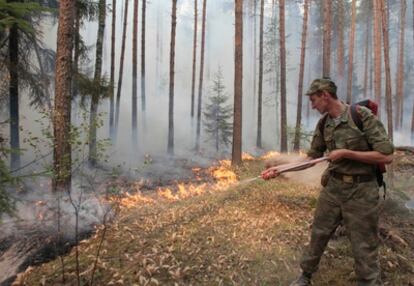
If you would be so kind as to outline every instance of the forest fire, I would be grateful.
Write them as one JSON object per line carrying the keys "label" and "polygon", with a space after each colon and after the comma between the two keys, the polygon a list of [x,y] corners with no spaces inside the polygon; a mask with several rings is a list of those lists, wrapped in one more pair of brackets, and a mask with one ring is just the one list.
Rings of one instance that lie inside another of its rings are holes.
{"label": "forest fire", "polygon": [[280,153],[275,151],[272,151],[268,152],[260,158],[266,160],[276,156],[279,156],[280,154]]}

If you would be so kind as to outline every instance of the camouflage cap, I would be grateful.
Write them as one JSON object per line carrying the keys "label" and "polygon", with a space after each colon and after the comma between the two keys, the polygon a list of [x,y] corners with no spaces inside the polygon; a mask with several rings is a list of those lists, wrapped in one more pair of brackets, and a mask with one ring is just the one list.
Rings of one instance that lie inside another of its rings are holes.
{"label": "camouflage cap", "polygon": [[315,79],[311,84],[305,95],[309,95],[309,96],[321,91],[326,91],[332,94],[336,94],[337,88],[337,87],[333,81],[329,78],[318,78],[320,79]]}

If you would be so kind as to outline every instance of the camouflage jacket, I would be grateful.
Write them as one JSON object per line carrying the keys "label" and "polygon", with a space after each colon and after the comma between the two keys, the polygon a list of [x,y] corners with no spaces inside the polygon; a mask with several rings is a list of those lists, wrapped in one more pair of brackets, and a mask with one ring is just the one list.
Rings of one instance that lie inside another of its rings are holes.
{"label": "camouflage jacket", "polygon": [[[350,107],[346,105],[346,110],[337,121],[337,124],[329,115],[326,120],[324,127],[319,126],[323,123],[322,117],[317,124],[312,141],[310,150],[307,153],[309,157],[315,158],[322,157],[325,151],[331,151],[337,149],[347,149],[357,151],[367,151],[374,150],[386,155],[391,155],[394,151],[394,147],[389,139],[382,123],[372,113],[368,108],[362,107],[357,108],[363,125],[362,131],[360,131],[352,119],[350,112]],[[328,170],[348,175],[370,175],[375,174],[375,165],[360,162],[347,159],[342,159],[329,164]]]}

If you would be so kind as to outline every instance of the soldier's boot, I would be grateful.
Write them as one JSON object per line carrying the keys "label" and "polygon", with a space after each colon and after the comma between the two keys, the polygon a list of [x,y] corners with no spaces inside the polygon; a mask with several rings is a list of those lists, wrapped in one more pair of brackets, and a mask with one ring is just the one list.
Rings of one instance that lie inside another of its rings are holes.
{"label": "soldier's boot", "polygon": [[307,286],[311,285],[311,280],[312,274],[310,273],[303,272],[297,279],[290,284],[290,286]]}

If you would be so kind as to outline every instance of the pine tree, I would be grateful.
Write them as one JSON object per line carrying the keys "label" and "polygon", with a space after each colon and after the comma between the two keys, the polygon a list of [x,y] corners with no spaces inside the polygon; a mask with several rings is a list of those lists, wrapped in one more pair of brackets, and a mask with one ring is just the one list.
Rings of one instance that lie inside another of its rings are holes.
{"label": "pine tree", "polygon": [[169,74],[170,78],[169,83],[169,103],[168,124],[169,122],[168,129],[168,141],[167,150],[168,154],[173,155],[174,153],[174,87],[175,81],[174,83],[175,75],[175,52],[176,32],[177,16],[176,18],[177,8],[177,0],[172,0],[171,26],[171,30],[170,51],[170,61]]}
{"label": "pine tree", "polygon": [[231,106],[226,105],[227,99],[228,101],[228,96],[225,92],[225,87],[223,83],[223,75],[220,67],[217,72],[214,76],[213,81],[211,88],[211,94],[212,94],[209,98],[210,102],[205,106],[204,117],[204,128],[210,139],[214,141],[215,145],[216,151],[219,151],[221,145],[223,144],[227,146],[231,143],[232,129],[232,125],[229,121],[232,117],[232,110]]}
{"label": "pine tree", "polygon": [[232,152],[232,166],[241,164],[242,160],[241,154],[242,146],[242,93],[243,71],[243,0],[235,0],[235,51],[234,86],[234,110],[233,129]]}
{"label": "pine tree", "polygon": [[71,153],[70,134],[71,112],[71,90],[72,64],[71,60],[72,56],[73,39],[74,17],[74,1],[68,0],[60,0],[57,46],[56,67],[55,92],[55,103],[53,115],[54,137],[54,167],[55,175],[52,184],[53,191],[63,191],[70,190],[71,180]]}

